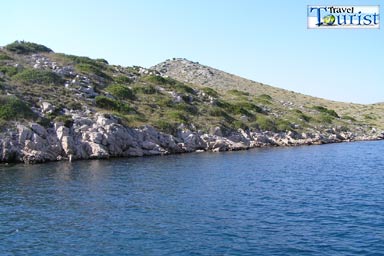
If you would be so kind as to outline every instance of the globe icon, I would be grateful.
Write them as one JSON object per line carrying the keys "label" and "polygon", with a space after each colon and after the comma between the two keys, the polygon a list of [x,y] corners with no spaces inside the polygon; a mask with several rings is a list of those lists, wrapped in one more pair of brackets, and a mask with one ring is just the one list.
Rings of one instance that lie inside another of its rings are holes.
{"label": "globe icon", "polygon": [[328,25],[333,25],[335,21],[335,16],[333,15],[328,15],[323,18],[323,22]]}

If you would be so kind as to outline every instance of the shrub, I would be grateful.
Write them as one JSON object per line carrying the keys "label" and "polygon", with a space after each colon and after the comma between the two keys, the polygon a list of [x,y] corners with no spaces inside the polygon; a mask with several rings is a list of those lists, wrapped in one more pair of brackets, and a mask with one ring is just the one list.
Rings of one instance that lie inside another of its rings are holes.
{"label": "shrub", "polygon": [[150,75],[143,78],[141,79],[144,81],[152,83],[156,85],[163,85],[173,89],[177,92],[180,93],[189,93],[194,94],[195,92],[195,90],[194,89],[190,87],[171,78],[167,78],[159,76],[154,75]]}
{"label": "shrub", "polygon": [[107,60],[100,58],[99,58],[94,61],[98,62],[108,65],[109,64]]}
{"label": "shrub", "polygon": [[53,72],[49,71],[33,69],[26,69],[16,75],[12,78],[16,81],[28,84],[44,84],[59,85],[64,83],[64,81],[60,76]]}
{"label": "shrub", "polygon": [[201,89],[203,90],[202,91],[206,94],[210,96],[218,98],[217,97],[219,96],[218,92],[213,89],[209,87],[205,87]]}
{"label": "shrub", "polygon": [[233,122],[233,128],[237,129],[241,129],[245,130],[249,129],[249,127],[241,121],[236,120],[236,121]]}
{"label": "shrub", "polygon": [[211,116],[216,116],[216,117],[220,116],[224,116],[228,114],[220,108],[218,107],[213,107],[208,110],[208,114]]}
{"label": "shrub", "polygon": [[16,41],[4,47],[9,51],[14,52],[18,54],[28,54],[33,53],[48,52],[52,52],[52,50],[43,45],[38,44],[29,42],[21,41]]}
{"label": "shrub", "polygon": [[223,100],[218,100],[216,103],[217,106],[221,108],[230,113],[235,114],[249,115],[250,116],[253,114],[248,111],[252,111],[260,113],[262,112],[262,109],[254,104],[247,102],[244,101],[240,102],[230,103]]}
{"label": "shrub", "polygon": [[0,66],[0,72],[1,72],[10,77],[11,77],[17,74],[18,72],[18,71],[17,67],[11,66]]}
{"label": "shrub", "polygon": [[128,84],[132,83],[132,81],[129,77],[121,75],[122,76],[118,76],[113,78],[114,82],[118,83],[119,84]]}
{"label": "shrub", "polygon": [[14,96],[7,96],[1,95],[0,98],[0,119],[7,120],[29,119],[33,118],[36,116],[35,115],[29,107],[22,101],[16,97]]}
{"label": "shrub", "polygon": [[310,120],[313,119],[309,116],[304,114],[300,114],[302,115],[298,115],[300,116],[298,117],[306,122],[312,121]]}
{"label": "shrub", "polygon": [[169,118],[177,122],[177,123],[181,123],[187,121],[188,119],[186,115],[181,111],[174,110],[169,112],[168,111],[167,115]]}
{"label": "shrub", "polygon": [[159,120],[153,124],[153,125],[161,131],[168,134],[175,134],[177,130],[177,124],[164,120]]}
{"label": "shrub", "polygon": [[376,120],[377,118],[373,115],[371,114],[373,113],[364,115],[364,118],[368,120]]}
{"label": "shrub", "polygon": [[225,118],[223,119],[229,122],[231,122],[235,119],[226,112],[222,109],[218,107],[213,107],[208,110],[208,115],[216,117],[220,117]]}
{"label": "shrub", "polygon": [[104,63],[96,60],[94,60],[88,57],[80,56],[70,55],[62,54],[58,54],[61,56],[70,60],[75,64],[88,64],[97,67],[102,68],[104,65]]}
{"label": "shrub", "polygon": [[270,95],[264,94],[262,94],[257,97],[260,99],[267,100],[268,101],[272,100],[272,97]]}
{"label": "shrub", "polygon": [[277,131],[288,131],[292,130],[292,126],[290,122],[286,120],[278,119],[275,123],[275,127]]}
{"label": "shrub", "polygon": [[159,99],[156,102],[157,105],[162,108],[167,107],[172,107],[173,105],[173,101],[169,98],[163,97]]}
{"label": "shrub", "polygon": [[315,106],[312,108],[322,113],[327,114],[333,117],[339,118],[338,114],[333,110],[331,110],[321,106]]}
{"label": "shrub", "polygon": [[256,117],[256,125],[258,129],[265,131],[275,131],[276,129],[274,122],[269,118],[261,115]]}
{"label": "shrub", "polygon": [[134,93],[150,94],[154,94],[158,92],[157,91],[155,87],[151,85],[145,85],[147,86],[142,86],[133,88]]}
{"label": "shrub", "polygon": [[299,118],[305,121],[305,122],[309,122],[312,118],[309,116],[304,114],[301,110],[297,109],[293,110],[293,112],[297,114],[298,118]]}
{"label": "shrub", "polygon": [[333,117],[326,113],[321,113],[320,118],[319,116],[319,121],[323,123],[330,123],[328,124],[332,123],[333,119]]}
{"label": "shrub", "polygon": [[176,81],[170,78],[165,78],[160,76],[150,75],[145,77],[144,76],[143,80],[148,82],[160,85],[166,85],[166,84],[170,85],[174,85],[176,82]]}
{"label": "shrub", "polygon": [[235,104],[239,109],[239,107],[245,109],[249,111],[253,111],[257,113],[262,113],[263,111],[264,110],[260,107],[250,102],[242,101],[243,102],[239,102]]}
{"label": "shrub", "polygon": [[111,99],[105,96],[98,96],[95,98],[96,106],[104,109],[116,111],[122,113],[128,113],[134,111],[129,105],[113,99]]}
{"label": "shrub", "polygon": [[231,90],[229,90],[228,93],[236,96],[248,96],[251,95],[247,92],[240,91],[235,89]]}
{"label": "shrub", "polygon": [[67,105],[67,108],[70,109],[77,110],[81,110],[82,108],[82,104],[79,102],[74,101],[70,101]]}
{"label": "shrub", "polygon": [[118,102],[116,100],[108,98],[109,97],[102,96],[98,96],[95,98],[96,106],[105,109],[114,110],[118,110]]}
{"label": "shrub", "polygon": [[90,74],[93,74],[106,79],[110,79],[110,77],[102,71],[100,67],[96,65],[86,63],[82,63],[80,64],[76,64],[75,67],[76,71],[78,72]]}
{"label": "shrub", "polygon": [[176,92],[181,93],[186,93],[195,94],[195,90],[192,88],[182,83],[177,82],[172,88],[175,89]]}
{"label": "shrub", "polygon": [[2,52],[0,52],[0,61],[3,60],[12,60],[12,58],[6,54]]}
{"label": "shrub", "polygon": [[112,95],[119,99],[131,99],[131,100],[135,98],[135,96],[132,90],[129,88],[123,85],[117,84],[113,84],[115,85],[111,85],[106,88],[106,91],[110,92]]}
{"label": "shrub", "polygon": [[356,119],[350,116],[346,115],[347,116],[343,116],[342,119],[347,120],[354,122],[356,121]]}
{"label": "shrub", "polygon": [[198,114],[198,108],[195,106],[184,103],[179,103],[175,104],[171,107],[174,109],[185,112],[195,115]]}
{"label": "shrub", "polygon": [[56,122],[60,122],[64,123],[64,126],[70,128],[73,126],[74,121],[71,116],[67,115],[60,115],[62,116],[58,116],[53,120]]}
{"label": "shrub", "polygon": [[233,90],[229,90],[228,93],[233,95],[240,96],[249,96],[250,94],[248,92],[242,91],[235,89],[231,89]]}

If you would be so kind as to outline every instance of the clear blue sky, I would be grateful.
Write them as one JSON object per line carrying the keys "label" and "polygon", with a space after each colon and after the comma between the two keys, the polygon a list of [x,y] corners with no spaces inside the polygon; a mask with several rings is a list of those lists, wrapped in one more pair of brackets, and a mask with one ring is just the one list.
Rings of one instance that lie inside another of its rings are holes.
{"label": "clear blue sky", "polygon": [[44,44],[55,51],[85,56],[106,58],[110,63],[126,66],[135,65],[149,67],[171,57],[182,57],[260,82],[306,94],[341,101],[363,103],[384,102],[384,28],[373,30],[308,30],[306,26],[307,4],[331,4],[335,5],[350,4],[380,4],[379,0],[372,1],[342,0],[335,1],[307,0],[284,1],[230,0],[105,0],[60,0],[13,0],[1,2],[0,31],[0,45],[5,45],[16,40],[24,40]]}

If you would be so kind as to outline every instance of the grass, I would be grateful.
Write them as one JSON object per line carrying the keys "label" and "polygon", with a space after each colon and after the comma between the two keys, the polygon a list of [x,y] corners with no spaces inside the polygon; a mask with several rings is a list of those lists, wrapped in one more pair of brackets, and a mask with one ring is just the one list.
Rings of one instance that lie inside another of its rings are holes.
{"label": "grass", "polygon": [[4,65],[6,66],[0,66],[0,72],[1,72],[6,75],[10,77],[11,77],[17,74],[18,72],[18,68],[13,66],[8,66]]}
{"label": "grass", "polygon": [[7,60],[13,60],[13,58],[3,52],[0,51],[0,61]]}
{"label": "grass", "polygon": [[13,80],[21,83],[28,84],[42,84],[59,85],[63,85],[64,81],[60,76],[55,73],[51,71],[32,69],[26,69],[21,72],[13,76]]}
{"label": "grass", "polygon": [[[55,105],[59,110],[66,109],[80,110],[85,106],[107,113],[118,115],[128,126],[137,126],[148,124],[155,126],[165,132],[175,133],[181,123],[204,131],[208,131],[215,126],[225,127],[228,132],[240,128],[267,131],[285,131],[290,130],[301,131],[317,129],[316,127],[360,127],[364,125],[380,125],[384,128],[384,118],[381,114],[384,110],[384,104],[368,105],[350,104],[328,101],[286,91],[233,76],[213,76],[209,81],[202,83],[194,82],[184,83],[172,78],[155,75],[142,75],[140,67],[122,67],[110,66],[106,60],[47,52],[40,52],[46,57],[62,66],[73,66],[76,72],[89,78],[99,96],[94,99],[77,97],[75,92],[63,86],[70,79],[46,70],[32,69],[29,58],[21,53],[17,55],[17,50],[12,51],[5,49],[0,52],[0,72],[4,74],[0,80],[1,94],[11,93],[17,95],[26,106],[38,106],[42,99]],[[61,120],[65,122],[68,118],[60,111],[54,115],[46,117],[45,123]],[[32,46],[27,44],[29,49],[22,52],[39,51],[39,47]],[[184,100],[178,103],[174,100],[174,92]],[[214,97],[212,101],[207,100],[207,96]],[[16,63],[20,64],[20,68],[13,67]],[[6,122],[5,118],[0,118],[0,122]],[[15,118],[25,118],[15,115]]]}

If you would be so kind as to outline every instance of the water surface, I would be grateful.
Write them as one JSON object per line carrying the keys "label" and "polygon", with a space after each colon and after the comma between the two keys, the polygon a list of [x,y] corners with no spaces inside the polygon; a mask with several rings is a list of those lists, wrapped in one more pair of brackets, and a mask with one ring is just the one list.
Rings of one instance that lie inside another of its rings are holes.
{"label": "water surface", "polygon": [[28,166],[24,165],[0,166],[0,255],[298,255],[380,255],[384,250],[384,142],[360,142],[304,147],[259,149],[237,152],[189,154],[161,157],[150,157],[96,161],[67,162]]}

